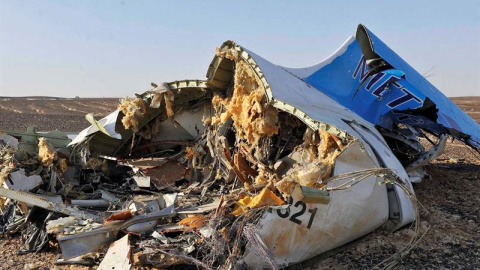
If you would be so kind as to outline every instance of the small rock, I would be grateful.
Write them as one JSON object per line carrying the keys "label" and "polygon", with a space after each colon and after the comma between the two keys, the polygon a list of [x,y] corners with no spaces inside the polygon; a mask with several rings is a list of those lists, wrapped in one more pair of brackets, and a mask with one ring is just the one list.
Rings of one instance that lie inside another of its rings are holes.
{"label": "small rock", "polygon": [[24,267],[24,269],[28,270],[33,269],[35,269],[35,265],[33,264],[25,264]]}
{"label": "small rock", "polygon": [[405,229],[402,231],[402,235],[410,237],[412,237],[414,234],[415,233],[414,230],[410,229]]}
{"label": "small rock", "polygon": [[440,241],[445,244],[449,244],[452,243],[453,245],[454,241],[448,236],[446,236]]}
{"label": "small rock", "polygon": [[422,231],[425,231],[428,227],[429,223],[427,221],[423,221],[420,223],[420,227]]}

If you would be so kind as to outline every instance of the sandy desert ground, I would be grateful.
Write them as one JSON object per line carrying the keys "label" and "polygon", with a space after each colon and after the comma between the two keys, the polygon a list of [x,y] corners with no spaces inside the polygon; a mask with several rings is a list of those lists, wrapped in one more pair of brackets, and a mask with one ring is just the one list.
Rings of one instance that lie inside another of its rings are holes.
{"label": "sandy desert ground", "polygon": [[119,98],[81,98],[77,99],[73,98],[37,97],[13,98],[15,97],[0,97],[0,130],[17,131],[26,131],[27,127],[32,126],[36,127],[36,131],[48,131],[56,129],[68,132],[77,132],[90,125],[85,119],[86,113],[95,113],[96,119],[100,119],[116,109],[118,104]]}
{"label": "sandy desert ground", "polygon": [[[427,168],[432,177],[415,186],[417,196],[423,207],[421,211],[421,232],[427,232],[421,241],[394,269],[480,269],[480,195],[480,154],[471,150],[457,141],[449,142],[446,152]],[[67,99],[38,97],[22,98],[12,98],[0,97],[0,130],[23,131],[29,126],[35,126],[38,131],[46,131],[57,128],[63,131],[79,131],[89,125],[84,118],[85,113],[95,112],[97,120],[115,109],[118,102],[118,98],[98,99]],[[409,226],[393,233],[380,229],[356,241],[329,253],[329,257],[322,255],[289,268],[296,269],[368,269],[390,256],[407,243],[414,231]],[[39,253],[20,256],[16,254],[22,245],[21,236],[0,236],[0,269],[88,269],[80,266],[55,266],[53,262],[59,252],[55,248]],[[478,122],[480,122],[480,97],[451,98],[467,113]]]}

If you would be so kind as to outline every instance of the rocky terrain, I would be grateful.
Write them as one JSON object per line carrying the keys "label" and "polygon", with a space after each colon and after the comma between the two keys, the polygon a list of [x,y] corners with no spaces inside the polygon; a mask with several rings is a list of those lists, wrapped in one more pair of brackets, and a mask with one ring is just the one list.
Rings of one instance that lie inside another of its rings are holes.
{"label": "rocky terrain", "polygon": [[25,97],[21,98],[9,97],[0,97],[0,130],[23,132],[30,126],[36,127],[36,131],[48,131],[56,129],[67,132],[78,132],[90,125],[85,119],[86,113],[94,113],[97,120],[105,116],[115,110],[119,102],[119,98],[67,98],[45,97]]}
{"label": "rocky terrain", "polygon": [[[445,153],[426,168],[432,177],[414,186],[421,209],[420,234],[425,233],[421,241],[413,248],[409,254],[402,258],[394,269],[480,269],[480,192],[480,153],[475,152],[457,141],[449,142]],[[35,126],[38,131],[48,131],[56,128],[63,131],[79,131],[89,125],[83,116],[87,113],[93,112],[98,120],[115,109],[118,103],[118,98],[98,99],[68,99],[39,97],[21,98],[0,97],[0,130],[25,131],[28,126]],[[380,229],[356,241],[327,254],[316,257],[289,268],[294,269],[367,269],[372,268],[385,259],[393,255],[406,244],[414,233],[413,228],[408,226],[394,233]],[[17,255],[17,251],[21,248],[22,242],[20,235],[0,236],[0,269],[88,269],[80,266],[55,266],[54,261],[59,252],[53,243],[48,250],[36,254]],[[480,122],[480,97],[451,98],[456,103],[476,121]]]}

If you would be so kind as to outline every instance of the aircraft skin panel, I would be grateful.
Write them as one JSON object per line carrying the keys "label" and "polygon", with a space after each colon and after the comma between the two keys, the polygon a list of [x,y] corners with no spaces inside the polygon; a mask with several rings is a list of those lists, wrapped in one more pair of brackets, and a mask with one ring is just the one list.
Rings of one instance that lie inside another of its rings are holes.
{"label": "aircraft skin panel", "polygon": [[[431,114],[428,118],[448,129],[453,129],[464,134],[459,137],[471,136],[465,140],[471,147],[480,148],[480,126],[426,79],[372,33],[367,30],[372,43],[373,51],[393,67],[374,74],[368,74],[369,68],[358,42],[354,40],[338,53],[334,59],[329,59],[329,63],[325,65],[319,65],[304,69],[287,69],[307,83],[357,114],[365,120],[376,125],[383,125],[386,120],[382,118],[392,112],[404,111],[422,108],[426,99],[430,99],[438,110],[435,116]],[[424,120],[420,119],[418,124],[421,128]],[[415,113],[410,116],[415,119]],[[454,137],[456,132],[450,132]],[[318,67],[315,72],[311,69]],[[398,122],[396,118],[391,121]]]}

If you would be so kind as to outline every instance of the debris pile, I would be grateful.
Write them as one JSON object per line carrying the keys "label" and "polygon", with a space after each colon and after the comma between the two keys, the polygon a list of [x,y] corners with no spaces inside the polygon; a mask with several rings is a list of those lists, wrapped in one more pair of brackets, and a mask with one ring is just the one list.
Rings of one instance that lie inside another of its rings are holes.
{"label": "debris pile", "polygon": [[[13,232],[24,226],[31,228],[24,232],[26,238],[35,238],[23,252],[39,251],[52,240],[56,240],[62,252],[61,264],[83,262],[82,257],[110,243],[110,247],[99,267],[106,270],[114,264],[127,268],[133,265],[164,267],[190,264],[206,268],[212,268],[228,265],[237,267],[245,263],[241,259],[247,241],[253,241],[261,252],[269,253],[254,226],[268,207],[286,205],[294,187],[300,185],[321,189],[332,173],[335,160],[342,148],[354,140],[348,139],[342,140],[324,131],[314,131],[293,115],[278,110],[266,102],[265,91],[249,66],[237,58],[233,86],[226,92],[212,92],[195,81],[192,86],[177,87],[167,84],[161,86],[169,88],[167,93],[156,86],[141,96],[120,100],[114,132],[121,134],[121,140],[113,138],[113,134],[103,131],[108,124],[99,125],[98,131],[77,139],[78,143],[52,146],[48,136],[37,135],[38,147],[29,149],[15,148],[8,144],[3,144],[2,169],[8,177],[7,186],[2,195],[11,199],[3,205],[10,210],[3,215],[3,232]],[[124,256],[119,263],[111,254],[111,249]],[[29,157],[29,161],[17,160],[17,156]],[[131,262],[126,258],[133,253]],[[60,150],[66,151],[62,159]],[[159,104],[164,97],[166,102]]]}
{"label": "debris pile", "polygon": [[[22,233],[26,243],[22,253],[37,252],[48,246],[59,246],[62,256],[55,263],[91,265],[99,263],[98,269],[130,269],[132,265],[161,268],[182,267],[213,269],[274,269],[296,263],[337,247],[364,235],[383,225],[395,230],[418,219],[418,209],[410,182],[419,181],[426,176],[424,166],[443,151],[447,137],[455,132],[436,132],[403,123],[395,123],[393,128],[376,126],[322,93],[285,68],[273,65],[232,42],[226,42],[218,50],[207,73],[208,81],[186,80],[152,85],[152,89],[133,98],[127,97],[121,100],[117,110],[99,121],[91,113],[85,117],[91,125],[70,142],[66,135],[57,131],[39,134],[33,128],[21,135],[0,134],[0,206],[1,210],[0,229],[1,234]],[[425,131],[440,138],[427,150],[417,141]],[[411,244],[418,240],[419,235],[414,235]]]}

